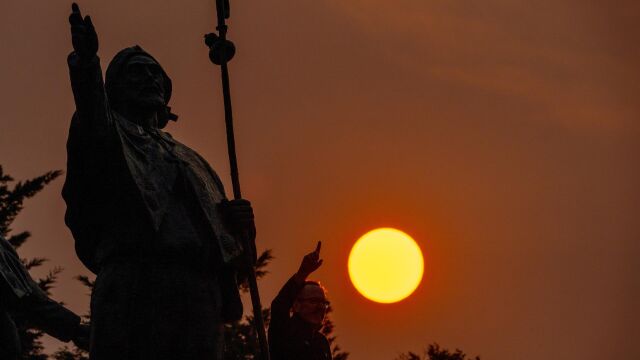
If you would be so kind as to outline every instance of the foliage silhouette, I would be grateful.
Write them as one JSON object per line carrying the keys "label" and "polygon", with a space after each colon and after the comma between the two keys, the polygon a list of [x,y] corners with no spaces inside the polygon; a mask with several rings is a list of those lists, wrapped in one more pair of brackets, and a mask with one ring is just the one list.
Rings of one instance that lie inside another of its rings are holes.
{"label": "foliage silhouette", "polygon": [[[11,226],[14,220],[23,209],[24,201],[34,196],[48,184],[61,175],[62,171],[50,171],[40,176],[24,181],[19,181],[13,187],[9,187],[15,179],[4,173],[4,169],[0,165],[0,234],[6,238],[16,250],[20,247],[30,238],[31,233],[27,231],[20,232],[9,236],[12,231]],[[46,360],[48,357],[44,350],[41,339],[44,334],[41,330],[33,329],[25,319],[13,313],[14,320],[17,326],[21,345],[21,359],[30,360]],[[51,290],[62,271],[62,267],[53,267],[45,277],[37,280],[39,286],[49,295]],[[28,270],[42,266],[48,259],[37,257],[30,259],[20,259]]]}
{"label": "foliage silhouette", "polygon": [[422,357],[416,353],[410,352],[404,353],[395,359],[398,360],[480,360],[479,355],[473,358],[469,357],[463,352],[459,348],[452,352],[446,349],[440,347],[437,343],[429,344]]}

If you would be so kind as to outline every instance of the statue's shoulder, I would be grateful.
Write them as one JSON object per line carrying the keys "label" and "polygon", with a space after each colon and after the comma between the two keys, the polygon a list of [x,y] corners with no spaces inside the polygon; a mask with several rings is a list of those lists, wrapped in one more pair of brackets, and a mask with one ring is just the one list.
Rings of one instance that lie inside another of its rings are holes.
{"label": "statue's shoulder", "polygon": [[11,244],[7,240],[0,236],[0,276],[1,288],[8,288],[15,297],[21,298],[30,294],[34,291],[33,290],[29,275],[27,271],[22,264],[17,253]]}

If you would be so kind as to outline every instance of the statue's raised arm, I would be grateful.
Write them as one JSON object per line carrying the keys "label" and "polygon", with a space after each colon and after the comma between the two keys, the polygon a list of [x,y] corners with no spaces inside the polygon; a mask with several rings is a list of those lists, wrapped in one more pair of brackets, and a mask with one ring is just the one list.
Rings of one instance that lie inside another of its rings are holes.
{"label": "statue's raised arm", "polygon": [[90,16],[82,16],[79,6],[73,2],[69,19],[73,51],[68,57],[68,62],[70,77],[76,108],[76,121],[91,124],[86,130],[102,132],[105,124],[109,121],[108,109],[106,105],[106,99],[100,63],[97,53],[99,46],[97,34]]}

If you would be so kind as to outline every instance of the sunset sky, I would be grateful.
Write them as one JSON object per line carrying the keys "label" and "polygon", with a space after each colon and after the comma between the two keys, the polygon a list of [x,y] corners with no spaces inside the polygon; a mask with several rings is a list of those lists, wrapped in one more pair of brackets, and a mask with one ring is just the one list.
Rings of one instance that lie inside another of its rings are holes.
{"label": "sunset sky", "polygon": [[[520,0],[294,0],[231,0],[230,36],[238,50],[230,68],[242,194],[255,205],[259,249],[272,249],[276,258],[260,288],[265,306],[296,269],[302,256],[322,240],[324,265],[314,277],[328,287],[339,344],[355,360],[391,360],[402,351],[418,351],[433,342],[490,360],[587,359],[640,359],[640,276],[640,175],[638,159],[640,148],[640,3],[636,1]],[[18,180],[36,176],[48,170],[66,168],[65,141],[74,106],[65,59],[71,48],[68,21],[71,1],[3,0],[0,6],[1,67],[0,165]],[[98,32],[103,71],[117,50],[137,43],[156,57],[173,80],[172,108],[181,118],[166,130],[204,156],[218,172],[231,193],[218,69],[209,62],[202,35],[215,29],[214,1],[80,0],[82,12],[91,15]],[[425,256],[425,278],[412,296],[396,304],[376,304],[358,294],[348,279],[347,256],[356,239],[373,228],[389,226],[403,230],[417,241]],[[88,309],[87,290],[72,277],[89,273],[75,256],[71,234],[65,226],[61,177],[33,199],[14,223],[14,231],[29,230],[34,236],[20,251],[22,257],[45,256],[51,261],[33,273],[39,277],[55,265],[65,267],[53,296],[80,314]]]}

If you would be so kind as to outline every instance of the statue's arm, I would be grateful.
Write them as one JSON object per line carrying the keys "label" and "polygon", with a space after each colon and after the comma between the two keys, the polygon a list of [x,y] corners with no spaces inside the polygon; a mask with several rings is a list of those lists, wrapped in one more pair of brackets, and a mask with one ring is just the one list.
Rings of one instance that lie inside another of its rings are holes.
{"label": "statue's arm", "polygon": [[39,293],[26,298],[20,306],[20,310],[31,325],[64,342],[68,342],[76,339],[81,331],[81,321],[80,317],[55,301],[49,298],[44,293]]}
{"label": "statue's arm", "polygon": [[299,292],[304,286],[309,275],[315,271],[322,265],[323,261],[320,257],[321,242],[318,242],[315,250],[312,252],[304,256],[298,270],[288,281],[283,287],[273,301],[271,309],[272,315],[271,326],[275,320],[275,322],[282,322],[289,319],[289,314]]}
{"label": "statue's arm", "polygon": [[289,279],[271,303],[271,318],[269,326],[269,343],[272,354],[277,353],[281,353],[286,346],[288,329],[290,318],[290,312],[296,297],[299,292],[305,283],[300,281],[295,275]]}
{"label": "statue's arm", "polygon": [[83,128],[98,131],[104,130],[104,128],[110,120],[99,57],[97,56],[98,46],[98,38],[90,16],[82,17],[79,7],[74,2],[69,19],[72,42],[74,51],[69,55],[67,60],[69,68],[70,78],[76,107],[77,117]]}
{"label": "statue's arm", "polygon": [[[31,277],[27,270],[20,261],[18,255],[6,239],[0,236],[0,268],[9,271],[14,279],[19,279],[21,284],[28,289],[23,294],[16,294],[17,282],[6,284],[0,284],[0,298],[4,299],[5,305],[18,312],[34,326],[63,341],[74,340],[78,335],[80,323],[80,317],[56,302],[50,299],[46,294]],[[5,275],[0,281],[7,280]]]}
{"label": "statue's arm", "polygon": [[96,56],[88,62],[81,61],[76,53],[72,52],[68,57],[68,63],[72,90],[76,107],[77,119],[83,126],[88,125],[100,126],[100,123],[108,121],[109,116],[99,58]]}
{"label": "statue's arm", "polygon": [[271,312],[272,320],[279,321],[288,320],[290,316],[290,311],[297,295],[304,285],[304,282],[300,282],[295,275],[287,281],[287,282],[279,292],[272,302],[271,307]]}

